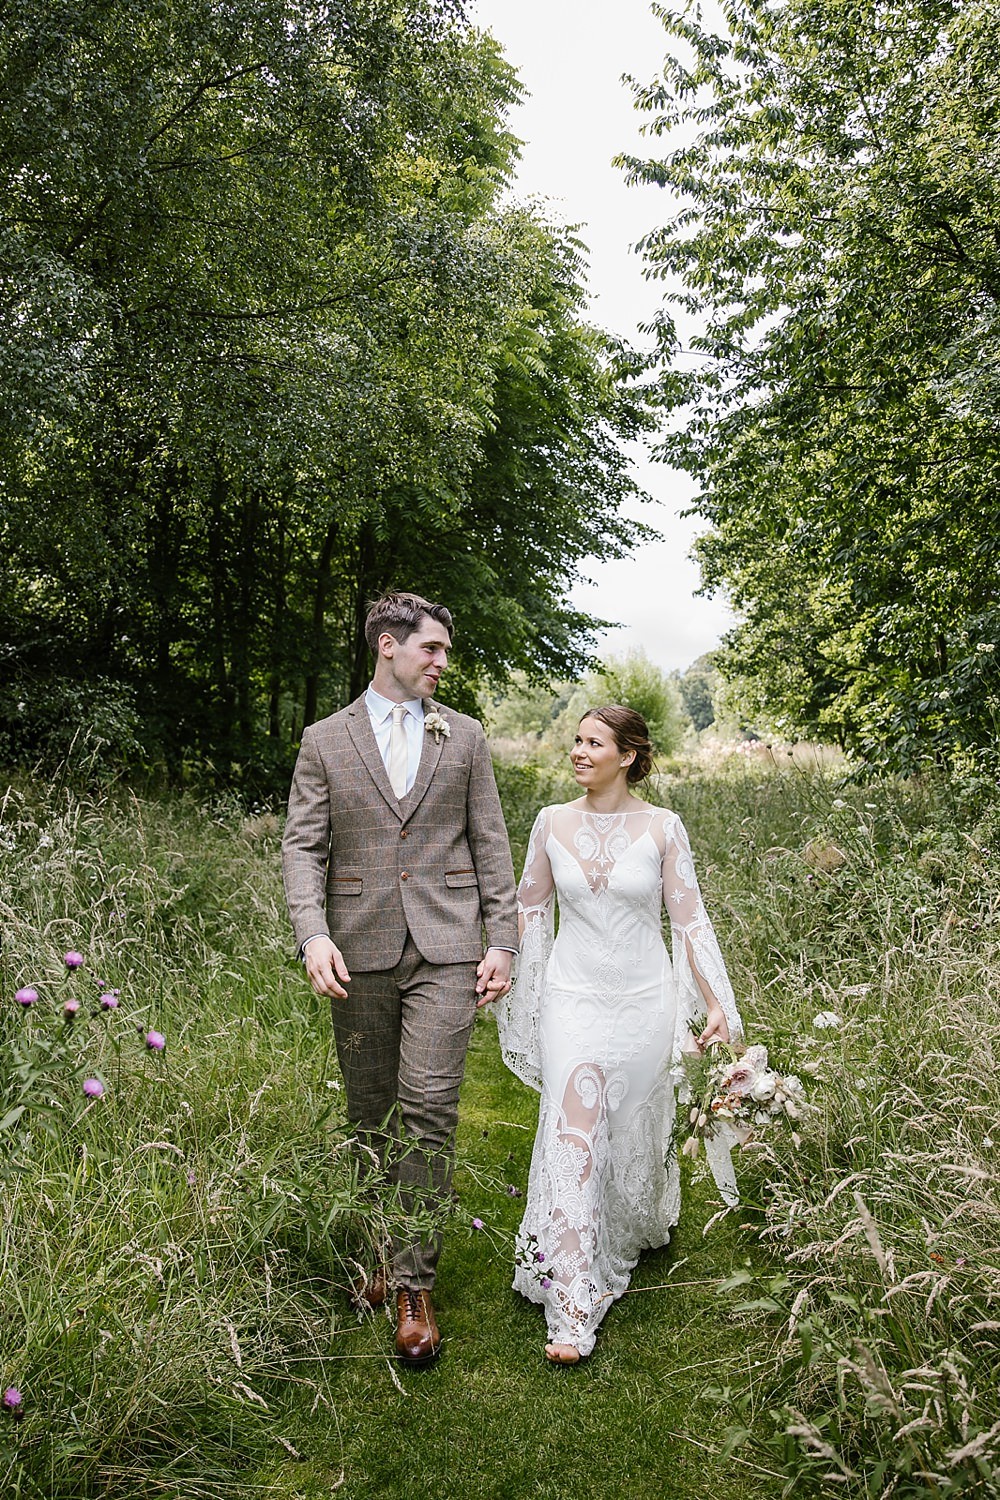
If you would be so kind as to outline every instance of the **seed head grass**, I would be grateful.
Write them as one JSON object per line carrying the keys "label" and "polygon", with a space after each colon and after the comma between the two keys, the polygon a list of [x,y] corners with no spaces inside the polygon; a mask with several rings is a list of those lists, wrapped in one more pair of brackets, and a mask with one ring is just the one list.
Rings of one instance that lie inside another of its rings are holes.
{"label": "seed head grass", "polygon": [[[291,950],[279,881],[280,818],[227,800],[78,793],[65,786],[13,785],[0,802],[0,1118],[21,1111],[1,1134],[0,1493],[12,1500],[299,1497],[588,1496],[753,1500],[789,1491],[816,1496],[989,1495],[997,1489],[995,1344],[998,1330],[998,886],[994,871],[1000,818],[987,804],[971,810],[952,787],[852,784],[836,764],[775,766],[749,758],[660,778],[653,795],[681,812],[752,1039],[767,1043],[774,1067],[803,1078],[810,1107],[795,1131],[764,1132],[736,1156],[743,1203],[726,1212],[699,1162],[686,1164],[683,1218],[668,1248],[643,1256],[628,1292],[608,1313],[593,1356],[573,1370],[547,1366],[541,1313],[509,1289],[538,1101],[502,1068],[492,1018],[477,1020],[463,1095],[457,1186],[435,1297],[446,1341],[441,1361],[422,1373],[394,1366],[390,1312],[359,1314],[348,1293],[398,1222],[390,1195],[362,1189],[347,1129],[326,1004],[312,995]],[[500,768],[516,860],[539,804],[573,794],[551,768]]]}

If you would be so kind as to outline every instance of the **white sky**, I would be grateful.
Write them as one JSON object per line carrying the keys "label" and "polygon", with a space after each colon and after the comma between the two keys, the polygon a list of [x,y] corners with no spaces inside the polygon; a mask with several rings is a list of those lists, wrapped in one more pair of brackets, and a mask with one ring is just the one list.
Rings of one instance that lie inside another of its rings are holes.
{"label": "white sky", "polygon": [[[657,73],[667,36],[644,0],[470,0],[471,18],[497,38],[529,94],[509,119],[512,130],[524,143],[515,189],[516,197],[544,196],[562,221],[580,226],[580,236],[590,249],[591,320],[637,343],[649,343],[636,330],[660,306],[662,287],[643,278],[641,258],[630,247],[668,211],[661,188],[629,187],[610,161],[618,151],[654,156],[661,142],[647,142],[640,132],[644,117],[634,109],[624,72],[646,83]],[[636,451],[635,469],[640,484],[657,502],[636,512],[663,535],[664,540],[641,548],[627,561],[590,564],[591,582],[574,589],[573,604],[593,614],[622,623],[599,642],[604,655],[640,645],[663,669],[683,668],[716,644],[731,618],[723,602],[692,597],[699,582],[697,566],[686,555],[704,522],[678,517],[693,494],[690,480]]]}

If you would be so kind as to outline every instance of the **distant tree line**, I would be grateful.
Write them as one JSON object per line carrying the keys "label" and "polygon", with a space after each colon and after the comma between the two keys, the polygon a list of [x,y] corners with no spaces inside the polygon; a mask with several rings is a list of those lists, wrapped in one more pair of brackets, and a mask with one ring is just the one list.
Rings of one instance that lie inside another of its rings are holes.
{"label": "distant tree line", "polygon": [[263,778],[286,767],[304,723],[346,702],[368,679],[362,624],[368,598],[387,586],[409,586],[450,603],[458,623],[451,700],[461,704],[514,669],[566,677],[587,665],[594,622],[567,606],[566,593],[584,556],[621,556],[644,532],[621,513],[634,488],[621,446],[648,424],[633,357],[585,322],[582,247],[535,212],[499,203],[517,148],[504,123],[519,86],[493,41],[472,29],[454,0],[339,0],[333,5],[291,0],[10,0],[0,35],[0,308],[4,349],[0,372],[0,755],[10,761],[66,749],[75,736],[106,753],[179,771],[194,760]]}
{"label": "distant tree line", "polygon": [[699,480],[697,510],[712,526],[698,547],[707,587],[726,590],[740,618],[717,661],[750,714],[786,731],[833,740],[883,766],[909,771],[929,762],[962,767],[991,754],[1000,726],[1000,118],[996,81],[1000,12],[992,0],[787,0],[727,0],[720,29],[693,7],[663,12],[669,50],[661,75],[636,95],[664,149],[655,160],[626,160],[634,180],[666,186],[682,199],[677,213],[644,241],[650,272],[668,281],[671,295],[659,321],[660,404],[673,416],[662,454]]}

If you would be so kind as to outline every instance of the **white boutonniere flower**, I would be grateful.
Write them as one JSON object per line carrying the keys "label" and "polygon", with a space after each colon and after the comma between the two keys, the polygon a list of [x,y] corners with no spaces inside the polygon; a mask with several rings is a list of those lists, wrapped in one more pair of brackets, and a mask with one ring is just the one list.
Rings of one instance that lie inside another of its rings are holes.
{"label": "white boutonniere flower", "polygon": [[439,713],[435,711],[424,715],[424,725],[425,731],[434,735],[435,743],[439,744],[442,738],[447,739],[450,735],[450,727],[446,719]]}

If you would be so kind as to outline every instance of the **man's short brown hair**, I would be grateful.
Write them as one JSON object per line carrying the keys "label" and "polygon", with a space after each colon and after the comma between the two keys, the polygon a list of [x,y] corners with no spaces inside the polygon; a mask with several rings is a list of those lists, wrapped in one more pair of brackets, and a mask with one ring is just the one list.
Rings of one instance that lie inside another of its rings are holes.
{"label": "man's short brown hair", "polygon": [[385,593],[370,605],[365,624],[365,637],[372,654],[378,657],[378,640],[382,634],[388,632],[400,643],[404,643],[418,627],[422,618],[426,616],[439,623],[451,636],[453,628],[451,613],[445,606],[428,601],[413,593],[402,591]]}

